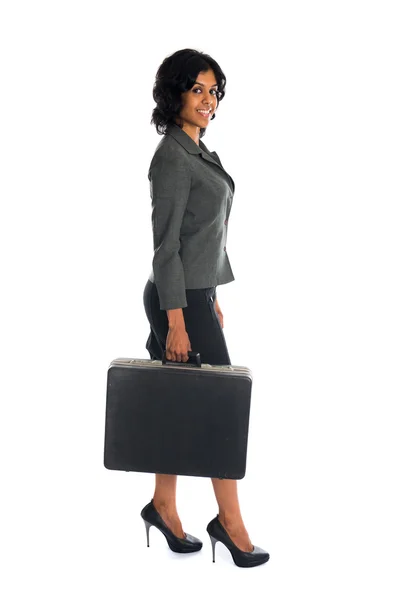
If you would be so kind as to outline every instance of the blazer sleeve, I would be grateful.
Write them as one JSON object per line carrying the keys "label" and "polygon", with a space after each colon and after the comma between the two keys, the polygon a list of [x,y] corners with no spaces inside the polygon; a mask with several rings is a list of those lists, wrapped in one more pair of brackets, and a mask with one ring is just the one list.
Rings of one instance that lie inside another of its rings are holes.
{"label": "blazer sleeve", "polygon": [[152,220],[154,255],[152,264],[155,282],[160,300],[160,308],[163,310],[187,307],[184,271],[180,255],[180,231],[189,196],[191,184],[191,174],[189,165],[183,158],[173,154],[157,156],[153,160],[149,168],[150,191],[152,202]]}

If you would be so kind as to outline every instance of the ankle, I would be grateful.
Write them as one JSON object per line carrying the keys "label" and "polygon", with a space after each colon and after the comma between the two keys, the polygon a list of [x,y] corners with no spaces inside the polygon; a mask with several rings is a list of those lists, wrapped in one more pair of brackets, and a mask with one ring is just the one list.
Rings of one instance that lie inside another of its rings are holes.
{"label": "ankle", "polygon": [[220,511],[218,515],[218,519],[225,529],[234,530],[240,530],[244,529],[244,523],[240,513],[232,513]]}
{"label": "ankle", "polygon": [[177,511],[176,504],[174,500],[168,499],[163,498],[159,499],[155,496],[153,499],[153,504],[156,510],[164,514],[172,517],[177,515]]}

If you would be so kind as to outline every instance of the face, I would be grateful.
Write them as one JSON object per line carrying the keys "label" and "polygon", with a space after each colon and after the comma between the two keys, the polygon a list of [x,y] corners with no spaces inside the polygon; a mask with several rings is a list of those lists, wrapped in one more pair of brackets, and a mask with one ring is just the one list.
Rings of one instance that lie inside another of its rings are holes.
{"label": "face", "polygon": [[217,93],[218,87],[214,73],[211,69],[199,73],[196,79],[194,86],[189,90],[182,94],[182,101],[183,105],[180,114],[180,121],[185,129],[193,131],[194,128],[206,128],[217,107]]}

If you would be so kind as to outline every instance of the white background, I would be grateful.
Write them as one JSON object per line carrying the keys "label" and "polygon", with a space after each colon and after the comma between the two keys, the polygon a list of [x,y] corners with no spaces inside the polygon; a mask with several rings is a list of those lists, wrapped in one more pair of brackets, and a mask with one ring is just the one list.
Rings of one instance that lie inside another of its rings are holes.
{"label": "white background", "polygon": [[[192,2],[52,1],[21,2],[14,0],[0,4],[2,341],[1,431],[1,491],[2,598],[82,599],[266,597],[276,599],[399,599],[399,423],[395,413],[399,402],[399,105],[399,22],[393,1]],[[178,478],[178,508],[184,529],[203,540],[203,551],[190,557],[170,552],[163,536],[152,527],[148,549],[140,509],[152,498],[154,475],[106,471],[103,465],[106,378],[109,362],[116,357],[149,358],[145,346],[149,330],[141,298],[152,261],[151,210],[147,169],[160,138],[150,123],[155,72],[165,56],[186,47],[208,52],[218,61],[227,77],[226,95],[203,140],[219,156],[236,183],[227,247],[236,281],[217,289],[232,363],[251,368],[254,376],[246,478],[238,482],[243,517],[253,543],[271,552],[270,562],[254,569],[238,569],[220,543],[214,565],[206,525],[218,512],[209,478]]]}

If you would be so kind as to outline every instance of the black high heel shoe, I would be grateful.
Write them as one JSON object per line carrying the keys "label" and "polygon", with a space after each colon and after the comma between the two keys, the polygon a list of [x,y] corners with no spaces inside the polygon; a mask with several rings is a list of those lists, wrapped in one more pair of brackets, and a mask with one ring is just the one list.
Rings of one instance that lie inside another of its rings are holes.
{"label": "black high heel shoe", "polygon": [[185,533],[185,538],[178,538],[167,526],[158,512],[155,508],[152,500],[141,510],[141,515],[145,523],[147,538],[147,547],[149,547],[149,530],[151,526],[154,526],[163,533],[171,550],[178,553],[189,553],[199,551],[202,547],[203,543],[197,538],[189,534]]}
{"label": "black high heel shoe", "polygon": [[252,553],[240,550],[232,541],[227,532],[218,519],[218,514],[207,526],[207,531],[209,534],[212,546],[213,562],[215,562],[215,546],[217,541],[219,541],[225,545],[228,549],[236,566],[241,567],[252,567],[260,565],[268,561],[270,557],[269,553],[254,545]]}

